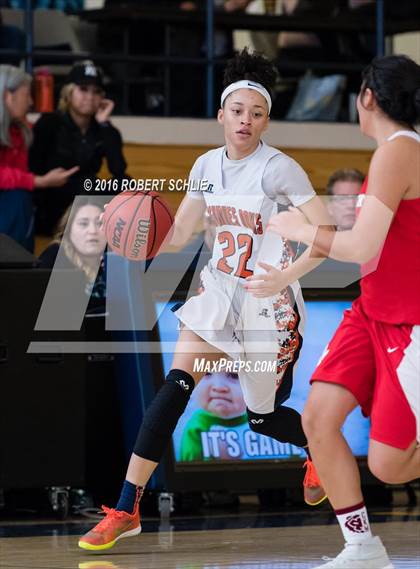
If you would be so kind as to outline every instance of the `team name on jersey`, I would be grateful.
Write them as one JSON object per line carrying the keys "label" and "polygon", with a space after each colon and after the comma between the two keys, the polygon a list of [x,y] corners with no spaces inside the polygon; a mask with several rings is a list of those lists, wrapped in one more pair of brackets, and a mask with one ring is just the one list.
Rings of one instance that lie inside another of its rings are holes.
{"label": "team name on jersey", "polygon": [[246,210],[238,209],[233,206],[213,205],[209,205],[206,210],[211,224],[216,225],[233,225],[245,227],[251,229],[255,235],[263,233],[262,221],[260,213],[251,212]]}

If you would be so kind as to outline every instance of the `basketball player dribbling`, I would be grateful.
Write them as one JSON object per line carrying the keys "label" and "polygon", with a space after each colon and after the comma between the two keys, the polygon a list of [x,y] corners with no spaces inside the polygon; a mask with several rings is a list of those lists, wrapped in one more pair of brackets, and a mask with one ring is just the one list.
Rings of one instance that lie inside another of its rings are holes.
{"label": "basketball player dribbling", "polygon": [[[308,250],[293,264],[291,249],[287,242],[272,233],[273,240],[265,242],[267,221],[278,209],[278,204],[297,206],[313,223],[328,224],[329,216],[301,167],[289,157],[264,143],[260,137],[268,126],[271,107],[270,91],[276,81],[276,69],[264,57],[245,50],[228,63],[218,120],[223,127],[226,145],[198,157],[189,178],[199,183],[200,191],[189,191],[178,209],[170,245],[181,246],[187,242],[206,212],[217,232],[211,261],[201,272],[202,292],[188,300],[175,314],[182,323],[171,369],[166,380],[145,414],[132,455],[117,508],[104,508],[106,518],[79,540],[80,548],[96,551],[111,548],[118,539],[140,534],[139,502],[145,486],[161,459],[176,426],[187,405],[195,385],[206,372],[194,372],[194,361],[205,356],[208,361],[216,362],[227,355],[234,360],[246,361],[249,368],[238,373],[247,408],[249,426],[255,432],[302,447],[308,447],[299,412],[282,404],[290,397],[294,369],[301,349],[304,317],[302,296],[297,280],[303,274],[318,265],[320,260],[311,259]],[[326,497],[308,455],[304,489],[305,501],[312,506],[321,503]],[[257,363],[272,361],[276,368],[271,372],[259,372]],[[254,290],[260,281],[246,280],[256,269],[264,286],[261,290]]]}
{"label": "basketball player dribbling", "polygon": [[300,240],[335,259],[362,263],[361,295],[345,313],[341,324],[326,349],[312,377],[312,387],[303,415],[303,422],[312,455],[323,485],[337,516],[346,543],[343,551],[322,568],[389,569],[393,566],[379,537],[372,536],[367,513],[363,500],[357,464],[340,431],[347,416],[358,404],[371,421],[368,464],[374,475],[386,483],[405,483],[420,477],[419,419],[420,411],[420,136],[413,128],[420,122],[420,66],[407,57],[394,55],[376,59],[364,70],[357,104],[362,132],[375,140],[378,146],[375,152],[360,196],[357,221],[351,230],[334,233],[312,226],[298,210],[280,213],[271,220],[269,228],[283,237]]}

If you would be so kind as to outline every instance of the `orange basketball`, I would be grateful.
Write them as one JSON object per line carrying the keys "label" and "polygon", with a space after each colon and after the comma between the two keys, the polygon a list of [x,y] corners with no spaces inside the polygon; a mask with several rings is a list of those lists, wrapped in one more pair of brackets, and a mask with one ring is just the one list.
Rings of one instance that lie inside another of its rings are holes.
{"label": "orange basketball", "polygon": [[173,217],[167,206],[156,192],[134,192],[130,191],[119,194],[113,198],[106,208],[103,218],[103,226],[108,244],[112,251],[131,260],[138,261],[149,259],[156,255],[162,243],[170,231],[173,223]]}

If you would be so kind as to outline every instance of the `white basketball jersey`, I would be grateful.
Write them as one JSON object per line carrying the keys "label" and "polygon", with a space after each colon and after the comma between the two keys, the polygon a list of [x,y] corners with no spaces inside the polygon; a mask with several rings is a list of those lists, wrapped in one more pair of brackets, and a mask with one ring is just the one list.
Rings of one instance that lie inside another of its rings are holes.
{"label": "white basketball jersey", "polygon": [[260,261],[283,268],[289,264],[291,256],[291,249],[283,239],[276,234],[266,231],[268,221],[277,211],[277,204],[265,195],[262,185],[263,175],[268,162],[274,155],[280,152],[262,142],[261,149],[252,156],[241,174],[232,187],[223,188],[223,175],[222,171],[224,147],[210,151],[205,156],[201,178],[208,181],[207,189],[202,190],[206,205],[206,214],[211,225],[215,227],[216,233],[211,262],[214,268],[231,277],[238,279],[247,277],[255,273],[265,273],[263,269],[256,267],[256,262]]}

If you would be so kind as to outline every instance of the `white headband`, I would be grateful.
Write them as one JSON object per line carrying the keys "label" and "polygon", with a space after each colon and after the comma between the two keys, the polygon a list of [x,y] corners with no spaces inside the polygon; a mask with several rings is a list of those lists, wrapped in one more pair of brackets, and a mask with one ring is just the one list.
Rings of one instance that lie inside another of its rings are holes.
{"label": "white headband", "polygon": [[227,97],[234,91],[240,89],[245,88],[257,91],[264,97],[267,102],[268,106],[268,114],[270,114],[272,103],[271,97],[269,93],[265,87],[259,83],[254,82],[247,80],[241,80],[227,86],[224,90],[221,96],[221,107],[223,107],[223,104]]}

